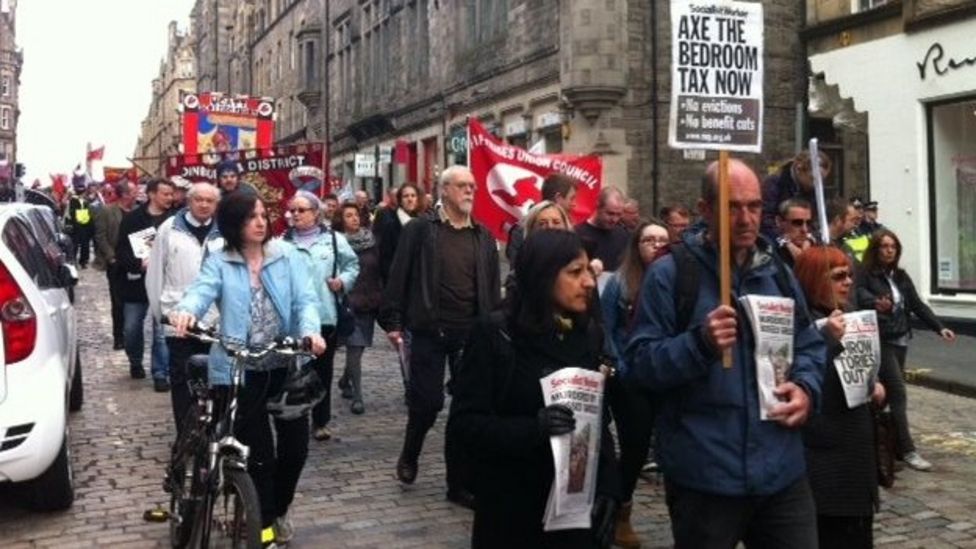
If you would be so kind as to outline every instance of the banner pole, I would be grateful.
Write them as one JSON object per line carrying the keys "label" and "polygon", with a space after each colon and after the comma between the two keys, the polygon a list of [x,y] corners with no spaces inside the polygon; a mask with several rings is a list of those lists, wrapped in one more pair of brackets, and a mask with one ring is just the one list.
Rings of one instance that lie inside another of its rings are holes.
{"label": "banner pole", "polygon": [[823,185],[823,178],[820,166],[820,158],[817,138],[811,138],[809,142],[810,166],[814,182],[816,204],[818,212],[818,221],[820,225],[820,237],[822,245],[830,245],[830,240],[828,222],[827,218]]}
{"label": "banner pole", "polygon": [[[729,152],[723,149],[719,153],[719,191],[718,195],[720,252],[719,256],[720,266],[720,287],[721,305],[731,306],[731,252],[730,229],[729,194]],[[723,367],[729,369],[733,365],[731,349],[726,349],[723,353],[722,359]]]}

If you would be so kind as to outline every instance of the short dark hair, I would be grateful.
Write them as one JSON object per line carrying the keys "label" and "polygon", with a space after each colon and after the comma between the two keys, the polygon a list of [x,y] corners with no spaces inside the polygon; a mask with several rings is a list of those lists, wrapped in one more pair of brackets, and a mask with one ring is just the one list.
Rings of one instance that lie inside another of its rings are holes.
{"label": "short dark hair", "polygon": [[114,184],[113,189],[117,197],[121,197],[129,195],[131,191],[130,185],[130,181],[128,179],[124,179]]}
{"label": "short dark hair", "polygon": [[[229,193],[220,202],[217,209],[216,219],[221,235],[225,241],[225,250],[241,252],[243,245],[242,231],[260,200],[254,193]],[[271,237],[270,227],[265,236],[264,242],[268,241]]]}
{"label": "short dark hair", "polygon": [[333,193],[329,193],[325,194],[321,199],[323,202],[327,200],[333,200],[337,202],[339,201],[337,195]]}
{"label": "short dark hair", "polygon": [[[345,232],[346,228],[345,227],[344,214],[345,210],[350,209],[356,211],[357,215],[361,215],[360,209],[354,201],[347,201],[342,203],[335,213],[332,222],[332,228],[337,231],[341,232]],[[362,219],[360,221],[362,224]]]}
{"label": "short dark hair", "polygon": [[663,206],[659,211],[659,219],[666,222],[668,217],[674,212],[682,217],[689,218],[691,217],[689,210],[683,206],[677,205]]}
{"label": "short dark hair", "polygon": [[848,200],[842,197],[834,197],[826,204],[826,215],[828,224],[832,222],[839,217],[846,216],[849,207],[851,207]]}
{"label": "short dark hair", "polygon": [[544,230],[531,233],[526,239],[516,259],[515,274],[516,284],[512,292],[508,297],[508,310],[509,322],[520,331],[532,333],[545,333],[555,328],[553,300],[553,289],[560,270],[580,256],[585,251],[582,239],[575,232],[558,230]]}
{"label": "short dark hair", "polygon": [[170,187],[175,189],[175,185],[169,180],[160,178],[151,178],[146,184],[146,194],[155,194],[158,190],[159,185],[166,185]]}
{"label": "short dark hair", "polygon": [[569,195],[570,191],[574,190],[577,182],[572,178],[562,173],[554,172],[544,178],[541,188],[541,196],[543,200],[553,201],[559,196],[565,198]]}
{"label": "short dark hair", "polygon": [[791,209],[795,208],[799,208],[812,211],[811,203],[807,200],[799,197],[795,197],[783,201],[779,204],[778,213],[781,219],[785,219]]}

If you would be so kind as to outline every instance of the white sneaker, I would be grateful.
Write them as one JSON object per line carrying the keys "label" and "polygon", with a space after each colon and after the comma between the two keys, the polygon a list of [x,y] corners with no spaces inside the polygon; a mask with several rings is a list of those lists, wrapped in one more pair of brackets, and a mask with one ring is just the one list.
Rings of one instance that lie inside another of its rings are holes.
{"label": "white sneaker", "polygon": [[909,467],[918,471],[928,471],[932,469],[932,464],[928,461],[921,457],[918,453],[913,451],[905,455],[903,460]]}
{"label": "white sneaker", "polygon": [[283,543],[288,543],[294,538],[294,528],[287,514],[286,514],[274,520],[275,541]]}

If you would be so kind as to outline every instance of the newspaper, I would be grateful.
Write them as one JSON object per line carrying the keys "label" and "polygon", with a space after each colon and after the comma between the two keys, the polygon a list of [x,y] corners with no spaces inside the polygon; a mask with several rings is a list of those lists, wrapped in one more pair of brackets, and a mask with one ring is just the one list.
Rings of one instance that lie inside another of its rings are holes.
{"label": "newspaper", "polygon": [[128,235],[129,243],[132,248],[134,257],[138,259],[148,259],[150,254],[152,243],[156,235],[156,231],[155,227],[147,227],[147,228],[137,231]]}
{"label": "newspaper", "polygon": [[[835,358],[834,365],[843,388],[847,405],[852,409],[867,403],[870,399],[880,366],[880,340],[876,312],[872,310],[864,310],[844,314],[846,329],[841,341],[845,350]],[[816,321],[817,328],[821,329],[828,320],[824,318]]]}
{"label": "newspaper", "polygon": [[787,381],[793,360],[794,322],[794,299],[776,296],[747,295],[739,298],[747,313],[753,332],[755,347],[756,379],[758,385],[760,420],[769,420],[769,411],[781,400],[774,395],[774,388]]}
{"label": "newspaper", "polygon": [[549,531],[565,529],[590,527],[590,515],[594,499],[601,439],[603,399],[605,383],[605,375],[599,372],[575,367],[561,369],[541,379],[545,405],[563,404],[572,409],[576,420],[576,428],[572,433],[550,437],[555,473],[544,517],[544,530]]}

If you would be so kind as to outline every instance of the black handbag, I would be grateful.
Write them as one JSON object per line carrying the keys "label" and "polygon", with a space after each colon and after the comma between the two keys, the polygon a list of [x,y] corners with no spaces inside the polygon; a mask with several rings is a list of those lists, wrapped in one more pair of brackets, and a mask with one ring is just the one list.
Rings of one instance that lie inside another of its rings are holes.
{"label": "black handbag", "polygon": [[879,485],[885,488],[891,488],[895,480],[895,469],[896,435],[894,421],[890,411],[874,409],[874,416],[876,456]]}
{"label": "black handbag", "polygon": [[[345,293],[332,292],[336,303],[336,335],[341,338],[346,338],[352,335],[355,330],[355,314],[349,306]],[[337,239],[334,229],[332,232],[333,256],[334,254],[332,278],[337,278],[338,258]]]}

